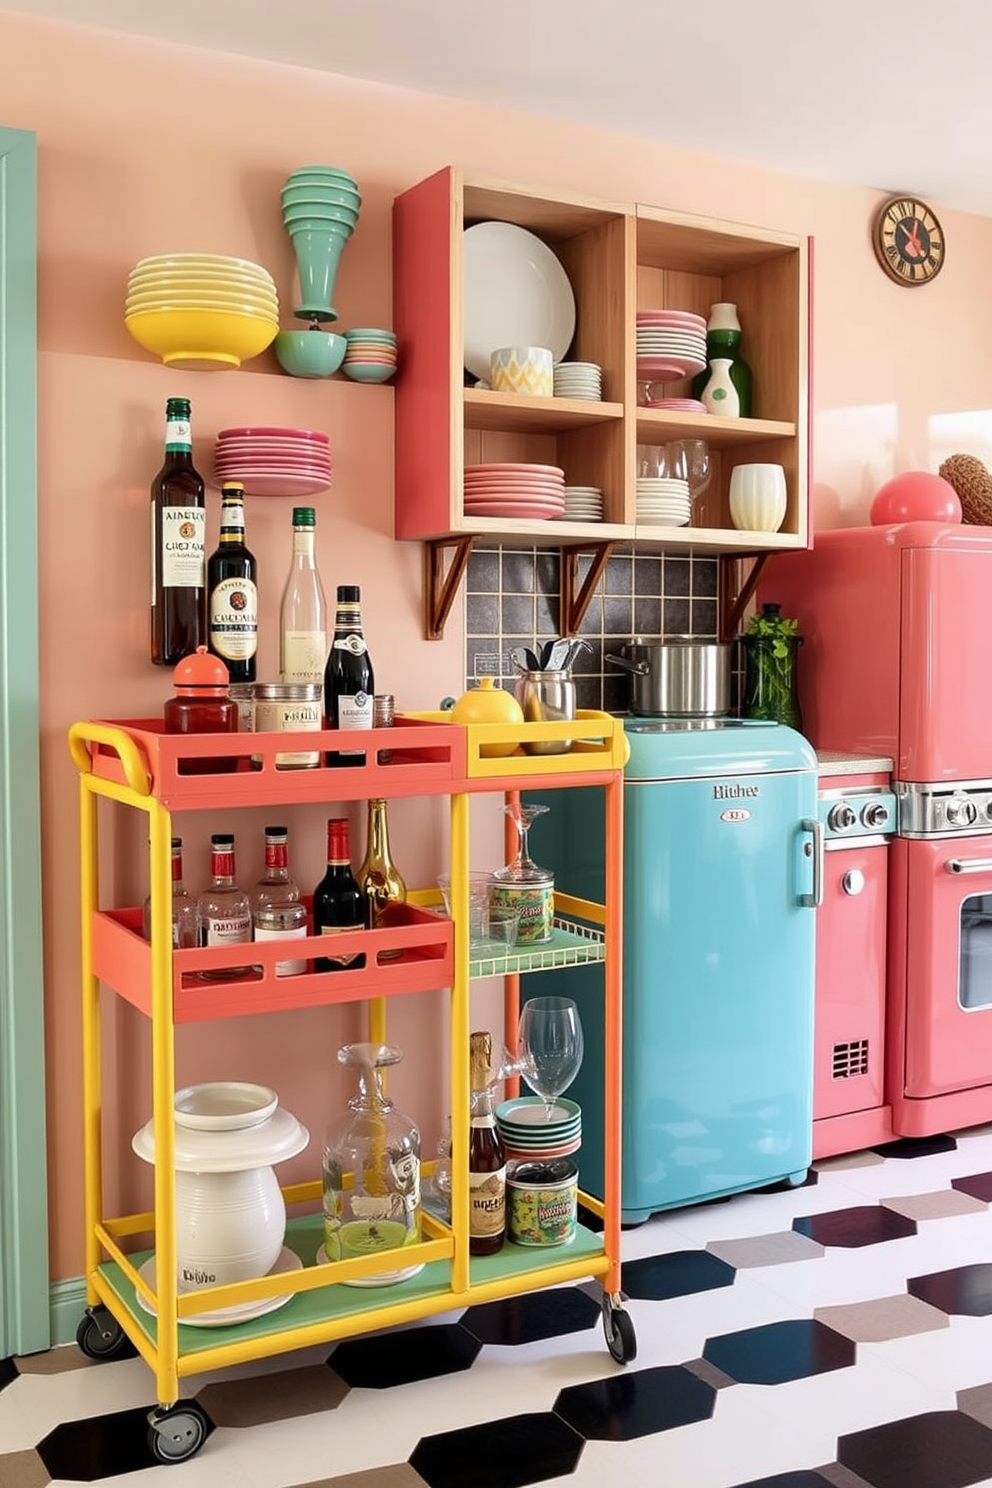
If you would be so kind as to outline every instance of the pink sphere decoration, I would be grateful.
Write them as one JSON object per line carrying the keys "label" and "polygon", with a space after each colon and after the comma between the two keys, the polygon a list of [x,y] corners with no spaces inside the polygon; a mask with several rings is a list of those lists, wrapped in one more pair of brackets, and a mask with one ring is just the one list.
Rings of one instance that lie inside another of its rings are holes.
{"label": "pink sphere decoration", "polygon": [[962,519],[961,505],[956,492],[949,482],[939,475],[923,471],[908,471],[895,476],[883,484],[876,493],[871,504],[869,516],[872,525],[883,525],[919,521],[950,523],[960,523]]}

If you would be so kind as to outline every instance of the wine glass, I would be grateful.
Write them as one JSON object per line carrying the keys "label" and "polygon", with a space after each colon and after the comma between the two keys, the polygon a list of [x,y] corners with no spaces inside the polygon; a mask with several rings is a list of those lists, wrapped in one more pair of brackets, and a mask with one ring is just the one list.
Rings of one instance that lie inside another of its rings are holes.
{"label": "wine glass", "polygon": [[511,803],[502,808],[506,815],[514,822],[518,837],[518,850],[514,861],[508,866],[507,877],[525,881],[546,876],[546,870],[537,867],[529,853],[528,842],[529,830],[534,820],[551,809],[546,805]]}
{"label": "wine glass", "polygon": [[531,998],[521,1009],[518,1027],[518,1045],[523,1075],[528,1085],[544,1102],[546,1120],[550,1122],[555,1115],[555,1101],[573,1081],[581,1065],[584,1047],[583,1031],[576,1003],[571,999],[555,996]]}
{"label": "wine glass", "polygon": [[688,482],[692,508],[691,524],[695,526],[713,525],[699,499],[709,486],[712,478],[712,462],[708,444],[700,439],[676,441],[668,448],[679,451],[684,468],[684,475]]}

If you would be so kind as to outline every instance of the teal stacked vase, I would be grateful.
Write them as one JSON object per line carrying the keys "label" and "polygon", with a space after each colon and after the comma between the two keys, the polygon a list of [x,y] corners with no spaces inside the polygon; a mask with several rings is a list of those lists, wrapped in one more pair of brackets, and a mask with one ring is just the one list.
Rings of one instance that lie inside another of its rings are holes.
{"label": "teal stacked vase", "polygon": [[707,368],[695,377],[691,394],[706,405],[707,411],[718,416],[747,418],[751,416],[753,403],[753,378],[751,368],[740,353],[742,333],[736,305],[727,301],[711,305],[706,334]]}
{"label": "teal stacked vase", "polygon": [[357,182],[347,172],[337,167],[312,165],[299,168],[290,174],[281,192],[283,222],[292,241],[297,263],[302,303],[293,310],[296,316],[314,324],[339,318],[331,299],[342,252],[356,225],[362,201]]}

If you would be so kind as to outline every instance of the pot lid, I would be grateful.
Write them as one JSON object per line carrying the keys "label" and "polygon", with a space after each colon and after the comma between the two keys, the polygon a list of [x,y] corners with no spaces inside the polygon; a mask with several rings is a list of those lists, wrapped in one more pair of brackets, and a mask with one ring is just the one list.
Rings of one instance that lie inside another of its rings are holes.
{"label": "pot lid", "polygon": [[[286,1108],[278,1107],[270,1118],[254,1126],[223,1130],[190,1129],[177,1123],[175,1129],[175,1167],[177,1171],[207,1173],[233,1172],[271,1165],[286,1160],[304,1150],[311,1139],[308,1130]],[[150,1119],[132,1138],[132,1150],[149,1164],[155,1162],[154,1122]]]}

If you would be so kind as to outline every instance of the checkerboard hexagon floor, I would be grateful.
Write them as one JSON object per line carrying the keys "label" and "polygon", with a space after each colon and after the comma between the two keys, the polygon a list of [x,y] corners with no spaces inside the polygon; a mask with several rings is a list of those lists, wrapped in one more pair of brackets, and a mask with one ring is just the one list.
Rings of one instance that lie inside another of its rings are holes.
{"label": "checkerboard hexagon floor", "polygon": [[817,1164],[808,1183],[671,1212],[624,1234],[623,1285],[638,1341],[637,1359],[625,1368],[614,1364],[604,1346],[596,1285],[567,1287],[468,1309],[433,1321],[188,1380],[183,1393],[196,1398],[210,1426],[197,1456],[171,1466],[153,1462],[146,1443],[146,1412],[154,1403],[152,1375],[137,1357],[95,1365],[73,1347],[0,1362],[0,1484],[8,1488],[84,1483],[193,1488],[515,1488],[528,1483],[567,1488],[979,1488],[992,1482],[992,1127],[921,1143],[906,1142]]}

